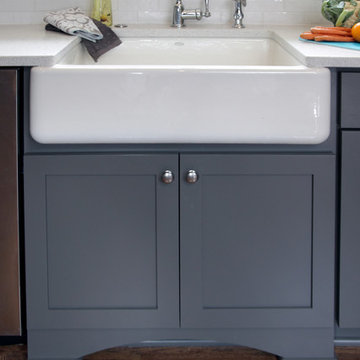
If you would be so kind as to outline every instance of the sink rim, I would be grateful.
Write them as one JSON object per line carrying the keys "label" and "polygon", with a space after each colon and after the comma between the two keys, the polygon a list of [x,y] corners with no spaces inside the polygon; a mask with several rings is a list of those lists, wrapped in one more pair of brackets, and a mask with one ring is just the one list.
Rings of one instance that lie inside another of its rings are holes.
{"label": "sink rim", "polygon": [[241,70],[243,72],[254,72],[258,73],[265,72],[278,72],[285,71],[294,72],[308,69],[306,66],[302,65],[287,66],[283,65],[282,66],[272,65],[206,65],[70,65],[58,64],[51,67],[55,69],[61,69],[88,70],[92,70],[96,71],[101,70],[117,70],[115,69],[124,70],[180,70],[178,71],[187,70],[206,70],[210,72],[212,71],[216,72],[220,70],[231,71]]}

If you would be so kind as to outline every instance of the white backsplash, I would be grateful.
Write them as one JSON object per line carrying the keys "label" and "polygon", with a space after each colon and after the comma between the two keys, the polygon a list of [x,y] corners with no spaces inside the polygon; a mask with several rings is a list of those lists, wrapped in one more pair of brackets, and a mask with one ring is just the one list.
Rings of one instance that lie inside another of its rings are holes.
{"label": "white backsplash", "polygon": [[[245,24],[273,24],[281,25],[302,24],[329,24],[322,18],[320,9],[322,0],[247,0],[247,6],[245,9]],[[27,24],[42,23],[42,19],[48,10],[61,9],[68,7],[78,6],[84,9],[89,15],[92,4],[92,0],[0,0],[0,24]],[[172,10],[175,0],[113,0],[113,11],[114,23],[167,24],[171,22],[172,14]],[[234,0],[210,0],[210,9],[213,15],[202,22],[217,24],[225,24],[231,22],[234,8]],[[184,4],[186,8],[203,8],[203,0],[184,0]]]}

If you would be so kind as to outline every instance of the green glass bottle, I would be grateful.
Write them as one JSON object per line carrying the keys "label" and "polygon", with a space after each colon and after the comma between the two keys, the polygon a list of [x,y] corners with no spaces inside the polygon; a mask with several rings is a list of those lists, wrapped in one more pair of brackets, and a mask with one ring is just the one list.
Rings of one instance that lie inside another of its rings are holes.
{"label": "green glass bottle", "polygon": [[113,21],[112,20],[112,7],[111,0],[94,0],[93,8],[92,13],[92,18],[102,22],[104,24],[108,26],[112,26]]}

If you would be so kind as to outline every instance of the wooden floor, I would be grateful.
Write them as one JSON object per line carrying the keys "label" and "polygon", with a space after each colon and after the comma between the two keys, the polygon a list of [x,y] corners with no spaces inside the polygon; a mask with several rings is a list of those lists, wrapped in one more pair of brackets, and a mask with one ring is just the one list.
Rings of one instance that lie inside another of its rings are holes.
{"label": "wooden floor", "polygon": [[116,348],[83,357],[83,360],[149,360],[244,360],[276,360],[278,357],[256,350],[247,348],[222,346],[218,347],[203,347],[193,346],[191,347],[166,347],[138,348]]}
{"label": "wooden floor", "polygon": [[[122,347],[107,350],[83,357],[83,360],[276,360],[276,356],[252,349],[239,347],[154,347],[146,348]],[[25,345],[13,345],[11,346],[0,346],[0,360],[27,360],[27,351]],[[338,360],[360,360],[360,347],[335,347]]]}

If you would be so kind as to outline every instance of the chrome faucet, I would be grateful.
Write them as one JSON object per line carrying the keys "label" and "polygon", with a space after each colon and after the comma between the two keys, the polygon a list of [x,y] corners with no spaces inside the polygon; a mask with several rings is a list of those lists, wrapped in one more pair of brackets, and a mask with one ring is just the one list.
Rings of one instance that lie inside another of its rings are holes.
{"label": "chrome faucet", "polygon": [[192,20],[201,20],[203,16],[204,17],[208,17],[212,16],[209,10],[209,0],[205,0],[205,11],[203,12],[199,9],[197,9],[185,10],[183,4],[182,0],[176,0],[176,3],[173,10],[173,19],[172,26],[180,28],[181,27],[185,26],[184,21],[185,20],[187,19]]}
{"label": "chrome faucet", "polygon": [[246,6],[246,0],[235,0],[235,6],[234,19],[234,23],[233,27],[236,28],[244,28],[243,21],[244,16],[242,6]]}

